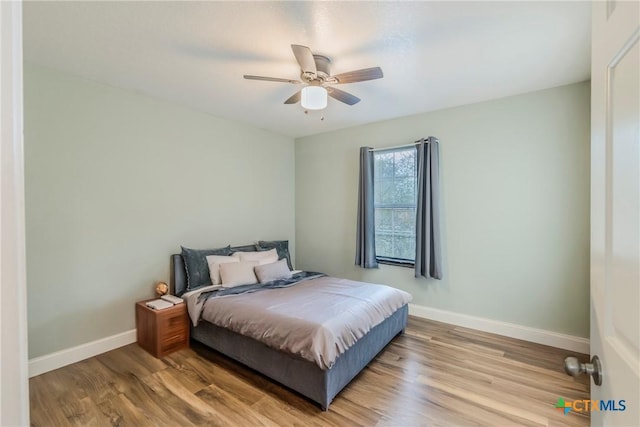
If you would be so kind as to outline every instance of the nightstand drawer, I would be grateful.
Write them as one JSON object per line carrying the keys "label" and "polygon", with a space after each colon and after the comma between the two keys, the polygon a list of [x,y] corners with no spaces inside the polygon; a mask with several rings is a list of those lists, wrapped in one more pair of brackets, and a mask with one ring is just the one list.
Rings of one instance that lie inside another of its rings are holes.
{"label": "nightstand drawer", "polygon": [[166,334],[171,334],[178,331],[183,331],[188,328],[188,324],[185,320],[186,313],[180,313],[170,316],[162,316],[159,320],[158,324],[159,330]]}
{"label": "nightstand drawer", "polygon": [[180,349],[189,347],[188,346],[188,342],[187,342],[183,340],[179,340],[174,342],[164,343],[161,347],[161,354],[165,355]]}
{"label": "nightstand drawer", "polygon": [[178,341],[185,341],[187,336],[187,330],[184,328],[173,330],[160,332],[160,342],[163,344]]}

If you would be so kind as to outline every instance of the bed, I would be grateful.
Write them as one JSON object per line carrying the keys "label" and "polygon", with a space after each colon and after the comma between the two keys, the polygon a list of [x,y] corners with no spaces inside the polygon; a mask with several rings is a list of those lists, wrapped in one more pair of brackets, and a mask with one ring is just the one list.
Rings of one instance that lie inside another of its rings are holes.
{"label": "bed", "polygon": [[[328,410],[330,404],[337,394],[396,336],[404,331],[408,317],[408,309],[406,301],[387,317],[367,331],[330,363],[318,363],[290,352],[275,348],[249,336],[243,335],[228,328],[219,326],[203,319],[198,322],[197,326],[191,325],[191,338],[261,373],[275,381],[297,392],[315,402],[324,410]],[[183,257],[179,253],[171,256],[171,286],[174,293],[179,295],[187,289],[187,276]],[[285,289],[278,289],[280,293]]]}

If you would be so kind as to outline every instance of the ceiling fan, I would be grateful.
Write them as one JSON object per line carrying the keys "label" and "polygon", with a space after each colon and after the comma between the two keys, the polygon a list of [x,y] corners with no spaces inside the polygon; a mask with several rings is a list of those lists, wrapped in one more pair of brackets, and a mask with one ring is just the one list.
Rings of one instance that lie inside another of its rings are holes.
{"label": "ceiling fan", "polygon": [[359,102],[360,98],[342,90],[332,87],[333,85],[360,82],[382,78],[383,73],[380,67],[367,68],[333,75],[329,74],[331,61],[327,56],[313,54],[308,47],[295,44],[291,46],[294,55],[301,69],[300,80],[249,75],[244,75],[244,79],[279,82],[294,84],[305,84],[307,85],[287,99],[283,104],[295,104],[300,102],[305,109],[316,110],[325,108],[327,104],[327,95],[348,105],[353,105]]}

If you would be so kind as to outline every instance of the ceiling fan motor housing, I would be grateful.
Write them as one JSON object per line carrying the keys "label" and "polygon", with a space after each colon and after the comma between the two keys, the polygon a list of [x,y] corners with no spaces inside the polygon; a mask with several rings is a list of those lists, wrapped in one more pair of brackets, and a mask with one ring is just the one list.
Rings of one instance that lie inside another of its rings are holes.
{"label": "ceiling fan motor housing", "polygon": [[330,74],[330,67],[331,61],[328,57],[321,55],[314,54],[313,56],[317,71],[315,75],[312,73],[307,73],[303,72],[301,75],[301,78],[310,85],[314,85],[314,81],[318,85],[322,84],[329,78]]}

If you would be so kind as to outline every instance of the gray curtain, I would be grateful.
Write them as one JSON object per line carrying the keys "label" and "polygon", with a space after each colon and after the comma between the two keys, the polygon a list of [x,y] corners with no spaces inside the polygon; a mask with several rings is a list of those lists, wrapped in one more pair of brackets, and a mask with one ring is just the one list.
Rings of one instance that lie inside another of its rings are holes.
{"label": "gray curtain", "polygon": [[437,138],[431,137],[421,140],[417,145],[417,180],[418,187],[416,221],[416,244],[415,277],[423,276],[427,278],[442,279],[442,260],[440,218],[441,198],[439,172],[439,144]]}
{"label": "gray curtain", "polygon": [[356,253],[355,264],[364,268],[377,268],[378,264],[376,259],[375,248],[374,195],[373,154],[370,147],[360,147],[360,154],[359,184],[358,197],[357,227],[356,248]]}

